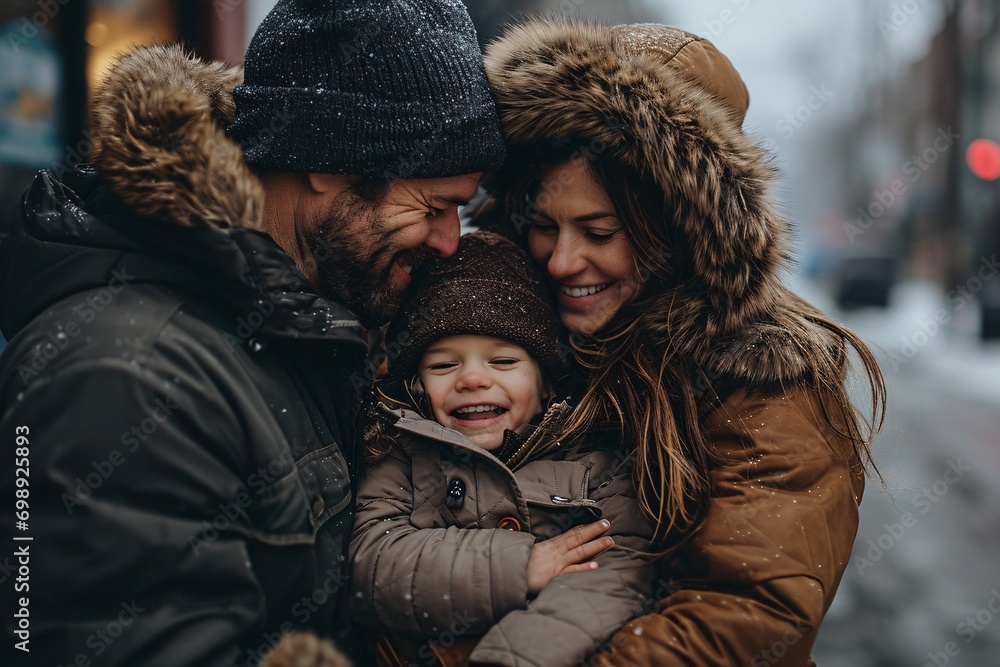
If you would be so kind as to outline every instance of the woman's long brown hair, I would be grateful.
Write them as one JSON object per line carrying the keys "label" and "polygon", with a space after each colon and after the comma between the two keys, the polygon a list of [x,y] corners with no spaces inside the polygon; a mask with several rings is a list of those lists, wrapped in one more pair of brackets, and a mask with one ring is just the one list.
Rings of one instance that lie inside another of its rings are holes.
{"label": "woman's long brown hair", "polygon": [[[673,226],[670,203],[656,183],[614,161],[611,156],[589,154],[581,141],[564,141],[559,144],[513,148],[504,169],[493,177],[492,190],[503,194],[503,199],[494,199],[480,215],[479,223],[525,242],[533,208],[543,176],[553,168],[579,156],[588,160],[596,177],[608,194],[637,257],[637,271],[645,287],[638,299],[622,307],[600,333],[586,337],[570,336],[575,356],[588,375],[586,388],[566,435],[566,440],[609,429],[619,432],[632,453],[633,474],[641,509],[657,523],[657,537],[667,550],[677,546],[701,521],[709,503],[712,454],[700,425],[707,408],[723,399],[726,389],[717,385],[712,369],[697,367],[692,360],[685,360],[646,327],[642,317],[656,297],[674,286],[688,268]],[[811,372],[806,381],[818,397],[826,421],[852,444],[859,463],[880,477],[870,453],[871,442],[884,420],[886,388],[875,357],[855,334],[800,300],[798,305],[808,321],[822,328],[857,352],[870,390],[870,412],[861,413],[851,402],[845,379],[846,352],[838,354],[808,334],[791,337],[802,345],[801,355],[810,360]]]}

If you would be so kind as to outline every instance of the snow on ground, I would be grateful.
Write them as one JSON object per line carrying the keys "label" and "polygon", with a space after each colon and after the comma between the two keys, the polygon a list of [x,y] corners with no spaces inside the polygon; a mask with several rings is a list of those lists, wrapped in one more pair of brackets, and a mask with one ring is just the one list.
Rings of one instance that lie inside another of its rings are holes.
{"label": "snow on ground", "polygon": [[829,296],[812,283],[794,276],[789,282],[795,292],[850,328],[869,343],[878,356],[889,383],[906,368],[933,378],[936,390],[981,403],[1000,406],[1000,341],[985,342],[978,339],[979,314],[977,304],[959,295],[947,293],[934,283],[914,281],[900,283],[893,289],[888,309],[872,308],[843,313],[837,311]]}

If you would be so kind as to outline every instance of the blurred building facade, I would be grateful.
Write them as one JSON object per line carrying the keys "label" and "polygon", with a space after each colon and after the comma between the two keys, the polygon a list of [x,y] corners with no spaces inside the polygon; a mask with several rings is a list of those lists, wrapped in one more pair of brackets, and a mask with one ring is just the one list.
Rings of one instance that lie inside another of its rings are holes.
{"label": "blurred building facade", "polygon": [[241,63],[245,46],[245,3],[241,0],[214,0],[207,2],[192,0],[5,0],[0,7],[0,190],[0,211],[6,215],[11,211],[38,168],[67,169],[89,158],[90,144],[86,128],[87,98],[103,70],[118,51],[131,45],[180,41],[200,56]]}
{"label": "blurred building facade", "polygon": [[[993,310],[1000,309],[1000,277],[990,260],[1000,251],[1000,181],[977,177],[970,166],[969,146],[978,138],[1000,143],[1000,12],[994,0],[932,0],[922,3],[910,2],[872,3],[867,56],[871,62],[891,65],[870,70],[867,103],[857,115],[841,126],[831,149],[840,169],[844,206],[839,285],[842,305],[876,305],[893,281],[904,278],[937,281],[948,295],[963,288],[982,307],[981,334],[998,338]],[[921,58],[909,63],[894,63],[889,48],[895,32],[902,29],[915,11],[938,11],[940,17]],[[1000,161],[1000,144],[996,146],[996,160]]]}
{"label": "blurred building facade", "polygon": [[[246,1],[242,0],[6,0],[0,6],[0,215],[12,215],[37,170],[45,168],[61,173],[89,160],[91,144],[87,130],[87,100],[103,69],[109,64],[117,52],[135,44],[181,42],[195,54],[236,64],[242,62],[246,39]],[[0,351],[7,344],[0,336]]]}

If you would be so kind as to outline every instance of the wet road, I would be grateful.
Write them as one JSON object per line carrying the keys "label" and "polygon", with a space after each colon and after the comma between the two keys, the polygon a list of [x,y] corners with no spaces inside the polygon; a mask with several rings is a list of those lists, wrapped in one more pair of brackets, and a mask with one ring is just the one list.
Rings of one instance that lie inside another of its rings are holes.
{"label": "wet road", "polygon": [[[1000,372],[993,374],[1000,350],[942,336],[909,363],[894,365],[887,356],[883,365],[889,385],[891,411],[874,451],[885,475],[886,491],[880,491],[877,480],[869,483],[861,507],[861,524],[850,565],[813,651],[819,667],[920,667],[924,666],[993,667],[1000,665]],[[881,340],[890,352],[903,338],[891,333]],[[870,322],[851,325],[863,335]],[[879,338],[878,332],[869,328],[870,338]]]}

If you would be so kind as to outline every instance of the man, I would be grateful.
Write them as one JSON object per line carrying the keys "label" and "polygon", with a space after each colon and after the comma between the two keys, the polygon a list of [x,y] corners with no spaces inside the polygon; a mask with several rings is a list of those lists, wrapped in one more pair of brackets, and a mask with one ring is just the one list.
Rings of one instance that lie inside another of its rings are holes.
{"label": "man", "polygon": [[92,123],[95,163],[60,176],[41,171],[14,219],[0,222],[0,329],[11,342],[0,362],[0,432],[9,458],[0,466],[0,494],[7,504],[1,514],[6,544],[0,558],[7,664],[88,665],[254,665],[291,629],[309,629],[351,650],[354,637],[346,615],[345,543],[353,524],[352,482],[359,471],[355,421],[370,378],[362,326],[377,327],[391,315],[412,266],[428,253],[453,254],[459,235],[458,207],[474,196],[481,172],[497,167],[503,156],[502,138],[471,21],[459,0],[281,0],[256,32],[246,56],[245,75],[190,58],[174,47],[138,49],[117,62],[93,98]]}

